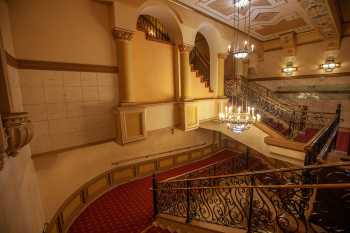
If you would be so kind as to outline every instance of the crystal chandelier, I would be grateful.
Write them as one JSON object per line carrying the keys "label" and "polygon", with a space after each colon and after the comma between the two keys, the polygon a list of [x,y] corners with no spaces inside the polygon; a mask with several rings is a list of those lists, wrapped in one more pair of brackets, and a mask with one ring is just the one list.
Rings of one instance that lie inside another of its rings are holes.
{"label": "crystal chandelier", "polygon": [[[257,114],[254,107],[248,106],[248,102],[245,94],[240,86],[240,80],[236,77],[240,77],[236,74],[235,74],[233,90],[232,94],[231,105],[225,107],[224,112],[219,112],[219,120],[221,123],[225,123],[230,130],[235,133],[241,133],[246,130],[250,128],[256,122],[260,121],[261,117],[259,114]],[[241,99],[239,96],[239,91],[241,91]],[[233,92],[236,96],[234,101]],[[235,101],[235,106],[234,104]]]}
{"label": "crystal chandelier", "polygon": [[[235,133],[241,133],[246,130],[250,128],[253,124],[260,120],[261,116],[257,114],[254,107],[248,106],[247,93],[245,93],[241,85],[241,79],[238,73],[238,62],[234,62],[234,75],[233,77],[234,81],[232,94],[231,105],[225,107],[224,111],[219,113],[219,120],[221,123],[225,123],[230,130]],[[231,51],[231,47],[229,44],[228,52],[234,56],[234,60],[238,60],[247,59],[250,53],[254,52],[254,44],[251,44],[250,39],[250,24],[251,0],[233,0],[234,8],[234,25],[237,30],[235,30],[234,43],[234,47]],[[242,9],[248,7],[243,26],[244,26],[244,31],[247,31],[248,33],[249,40],[245,40],[242,47],[240,47],[240,42],[239,34],[238,30],[240,30],[240,10],[244,10]],[[236,19],[236,14],[237,12],[237,21]],[[247,17],[248,19],[248,25],[247,22]]]}
{"label": "crystal chandelier", "polygon": [[[251,27],[250,23],[251,13],[251,0],[233,0],[234,8],[234,23],[233,21],[234,27],[238,30],[235,30],[234,39],[234,47],[231,51],[231,46],[229,46],[229,53],[232,53],[233,57],[240,60],[247,59],[250,53],[254,53],[255,45],[251,43],[250,29]],[[239,30],[246,32],[248,35],[248,40],[243,40],[240,36]],[[241,13],[240,13],[242,10],[246,10],[246,14],[245,14],[243,23],[241,22],[240,21]],[[242,41],[244,41],[243,43],[242,45]]]}

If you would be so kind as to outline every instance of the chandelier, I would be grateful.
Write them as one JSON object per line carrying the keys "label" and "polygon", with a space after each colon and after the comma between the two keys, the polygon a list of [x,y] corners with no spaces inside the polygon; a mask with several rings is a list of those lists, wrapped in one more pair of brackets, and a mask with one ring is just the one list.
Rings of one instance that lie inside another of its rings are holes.
{"label": "chandelier", "polygon": [[[248,105],[248,102],[246,96],[248,96],[244,93],[240,84],[241,83],[238,75],[235,74],[233,89],[231,103],[230,107],[226,105],[224,111],[219,113],[219,121],[226,124],[226,125],[232,132],[237,133],[241,133],[246,130],[250,128],[253,124],[260,121],[261,117],[257,112],[256,114],[255,108]],[[235,94],[235,100],[234,97],[234,92]],[[239,96],[239,92],[241,92],[240,94]]]}
{"label": "chandelier", "polygon": [[[233,41],[234,46],[232,50],[231,49],[231,45],[229,45],[229,53],[232,53],[233,57],[240,60],[247,59],[250,53],[254,53],[255,45],[251,43],[250,29],[251,27],[251,0],[233,0],[234,10],[233,22],[234,26],[237,30],[235,30],[234,35],[234,43]],[[247,33],[248,35],[248,40],[244,40],[243,38],[239,38],[241,37],[239,32],[240,30]],[[241,13],[244,9],[246,11],[243,22],[240,21]]]}
{"label": "chandelier", "polygon": [[[237,133],[241,133],[249,129],[252,125],[260,120],[261,116],[257,114],[254,107],[248,106],[247,93],[245,93],[241,85],[241,78],[238,72],[238,62],[234,62],[234,73],[233,78],[234,82],[233,85],[231,104],[225,107],[224,111],[219,113],[219,121],[226,124],[226,125],[232,132]],[[234,10],[234,27],[238,30],[235,30],[234,39],[234,46],[233,50],[229,44],[228,52],[233,55],[234,60],[238,60],[247,59],[250,53],[254,52],[254,44],[251,44],[250,39],[250,24],[251,0],[233,0]],[[242,48],[240,43],[238,42],[242,41],[239,35],[240,25],[240,10],[244,10],[248,6],[245,17],[243,25],[243,31],[247,31],[249,39],[244,41]]]}

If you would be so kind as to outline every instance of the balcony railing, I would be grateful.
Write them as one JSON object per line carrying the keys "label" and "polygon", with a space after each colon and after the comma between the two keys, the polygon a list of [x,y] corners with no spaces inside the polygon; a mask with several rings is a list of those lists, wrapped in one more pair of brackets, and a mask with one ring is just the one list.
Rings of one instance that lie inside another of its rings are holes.
{"label": "balcony railing", "polygon": [[[155,206],[155,214],[164,214],[182,217],[189,223],[193,220],[232,227],[247,230],[247,232],[317,232],[314,228],[314,223],[310,220],[310,216],[322,216],[315,213],[313,207],[314,199],[317,194],[318,190],[345,190],[350,188],[350,180],[341,179],[328,183],[318,183],[320,175],[329,177],[336,173],[339,178],[339,170],[331,170],[343,167],[349,167],[350,163],[339,163],[330,165],[314,165],[301,168],[290,168],[251,172],[186,179],[178,179],[165,181],[157,183],[154,178],[153,187]],[[345,194],[338,198],[340,202],[348,203],[350,196],[349,189]],[[350,172],[343,170],[344,177],[348,177]],[[350,211],[348,207],[342,210]],[[325,169],[330,172],[324,173]],[[234,168],[226,167],[230,170]]]}

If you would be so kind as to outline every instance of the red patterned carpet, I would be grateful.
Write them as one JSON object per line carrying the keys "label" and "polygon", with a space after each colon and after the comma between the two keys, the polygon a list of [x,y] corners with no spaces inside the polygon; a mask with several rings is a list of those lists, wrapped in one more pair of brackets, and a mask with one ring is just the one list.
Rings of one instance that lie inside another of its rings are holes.
{"label": "red patterned carpet", "polygon": [[[151,184],[151,176],[138,180],[119,186],[102,196],[89,206],[76,220],[69,229],[68,233],[139,233],[152,224],[152,194],[150,190]],[[227,151],[220,153],[213,157],[161,173],[157,178],[161,180],[187,172],[227,158],[234,153]]]}

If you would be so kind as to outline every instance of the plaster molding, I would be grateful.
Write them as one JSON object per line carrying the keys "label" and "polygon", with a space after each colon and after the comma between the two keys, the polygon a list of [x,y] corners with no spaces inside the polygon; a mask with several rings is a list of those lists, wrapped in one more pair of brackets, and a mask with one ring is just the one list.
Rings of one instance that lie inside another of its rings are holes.
{"label": "plaster molding", "polygon": [[339,40],[341,36],[340,28],[338,26],[336,22],[330,6],[328,5],[328,1],[324,0],[299,0],[302,7],[310,17],[310,19],[314,26],[320,33],[325,40],[330,41],[330,47],[339,46]]}
{"label": "plaster molding", "polygon": [[179,48],[180,52],[190,52],[193,48],[195,46],[188,44],[183,44],[179,45]]}
{"label": "plaster molding", "polygon": [[133,36],[134,32],[129,30],[117,27],[114,27],[113,30],[113,37],[117,40],[125,40],[129,41],[133,39]]}

